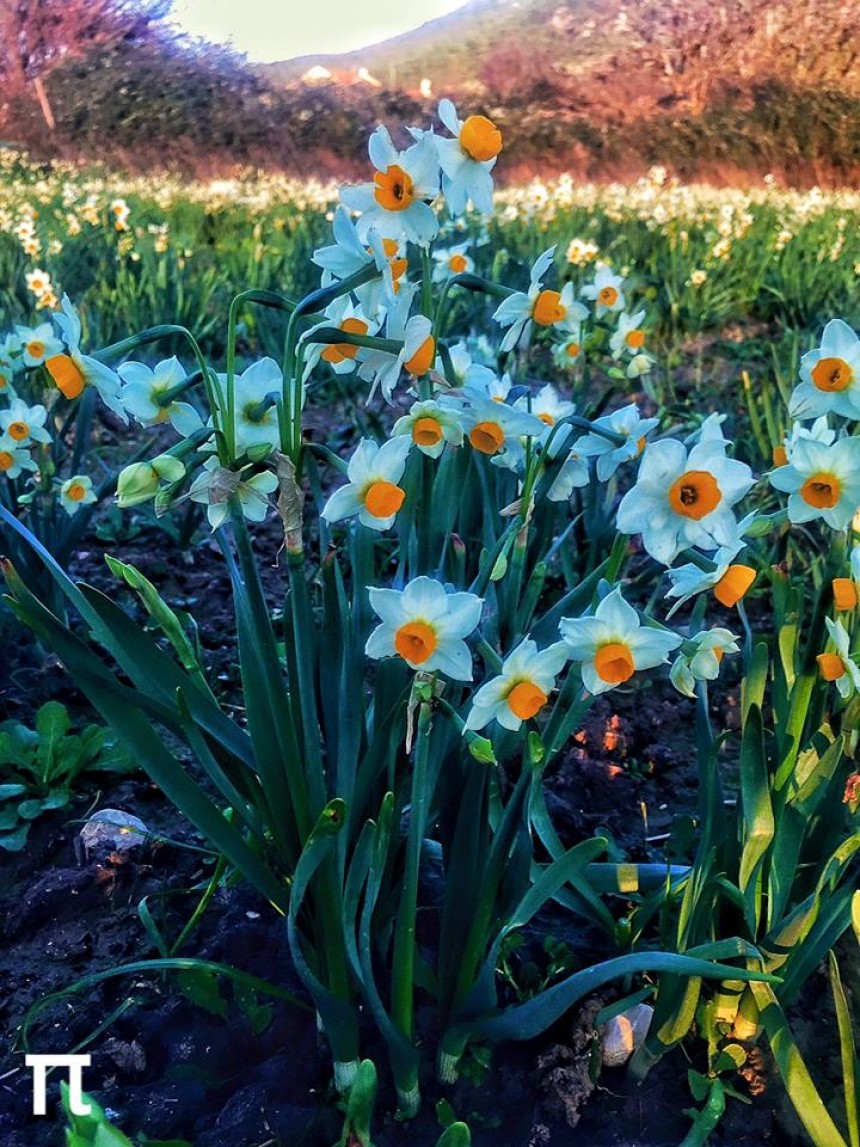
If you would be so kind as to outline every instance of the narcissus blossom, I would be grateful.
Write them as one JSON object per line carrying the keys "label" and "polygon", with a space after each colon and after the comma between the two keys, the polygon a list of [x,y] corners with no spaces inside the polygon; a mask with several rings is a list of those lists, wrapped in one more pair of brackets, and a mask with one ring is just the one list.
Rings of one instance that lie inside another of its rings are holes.
{"label": "narcissus blossom", "polygon": [[73,516],[84,506],[96,502],[97,498],[92,486],[92,480],[88,476],[76,475],[62,483],[59,492],[61,505],[69,516]]}
{"label": "narcissus blossom", "polygon": [[604,314],[623,311],[625,304],[624,288],[626,283],[621,276],[614,274],[609,266],[598,262],[594,282],[583,287],[580,292],[581,296],[595,302],[595,315],[599,317]]}
{"label": "narcissus blossom", "polygon": [[534,324],[547,328],[552,328],[563,333],[578,329],[588,310],[574,300],[573,284],[566,282],[561,292],[542,288],[542,281],[552,264],[556,248],[552,246],[536,260],[531,272],[528,292],[516,292],[504,299],[492,316],[493,320],[508,329],[501,343],[501,352],[509,351],[522,340],[526,341]]}
{"label": "narcissus blossom", "polygon": [[747,464],[727,458],[723,441],[700,441],[689,453],[677,440],[664,440],[649,445],[645,449],[636,484],[623,498],[617,512],[617,527],[622,533],[642,535],[644,548],[658,561],[668,566],[681,550],[692,547],[711,550],[737,542],[738,524],[730,508],[750,490],[754,480]]}
{"label": "narcissus blossom", "polygon": [[579,438],[574,447],[582,457],[597,457],[597,476],[600,481],[608,481],[623,462],[637,457],[645,450],[648,435],[660,423],[658,418],[642,419],[636,404],[631,404],[592,421],[592,425],[599,430],[603,430],[623,437],[624,441],[620,446],[599,433],[591,432]]}
{"label": "narcissus blossom", "polygon": [[428,246],[438,232],[437,218],[429,204],[439,192],[439,165],[432,137],[427,135],[401,153],[394,146],[387,128],[381,125],[369,138],[369,155],[377,170],[372,183],[341,189],[341,200],[349,208],[362,212],[356,228],[359,239],[365,244],[372,232],[395,240],[402,238],[424,247]]}
{"label": "narcissus blossom", "polygon": [[447,206],[453,215],[462,215],[471,199],[476,210],[485,215],[491,215],[493,210],[493,185],[491,173],[502,147],[502,135],[494,123],[483,115],[471,115],[464,121],[460,119],[451,100],[443,99],[439,105],[439,118],[454,138],[450,139],[433,136],[443,176],[442,189]]}
{"label": "narcissus blossom", "polygon": [[179,360],[174,356],[156,364],[154,368],[138,362],[128,361],[120,365],[117,372],[123,383],[121,398],[124,408],[143,426],[153,426],[169,421],[181,436],[187,437],[203,425],[200,414],[191,404],[180,399],[182,384],[186,381],[187,375]]}
{"label": "narcissus blossom", "polygon": [[28,449],[19,445],[14,439],[7,436],[0,436],[0,475],[10,479],[15,479],[24,471],[35,472],[38,468],[37,464],[32,458]]}
{"label": "narcissus blossom", "polygon": [[52,441],[51,436],[45,428],[48,410],[42,405],[38,404],[31,407],[23,399],[15,398],[7,410],[0,411],[0,435],[11,439],[20,447],[27,446],[34,442],[48,443]]}
{"label": "narcissus blossom", "polygon": [[345,295],[334,300],[324,311],[325,320],[309,328],[302,336],[304,347],[304,379],[307,379],[321,359],[337,374],[347,374],[356,371],[357,360],[362,353],[366,355],[368,350],[357,345],[345,342],[325,344],[312,341],[313,334],[322,329],[336,327],[347,333],[360,336],[375,335],[379,328],[379,323],[366,316],[361,306],[355,304]]}
{"label": "narcissus blossom", "polygon": [[[726,607],[734,606],[742,599],[755,581],[756,571],[750,566],[733,562],[743,545],[740,540],[735,544],[721,548],[711,557],[712,568],[705,570],[695,563],[689,563],[666,570],[672,586],[665,597],[679,599],[668,613],[669,618],[689,600],[700,593],[713,590],[715,598]],[[751,514],[739,524],[739,534],[743,534],[745,525],[753,519]]]}
{"label": "narcissus blossom", "polygon": [[617,360],[626,355],[632,357],[639,355],[643,350],[645,343],[645,332],[641,329],[641,325],[645,318],[647,312],[643,309],[633,315],[621,313],[618,318],[618,326],[610,338],[610,348],[613,358]]}
{"label": "narcissus blossom", "polygon": [[550,694],[555,687],[555,679],[569,659],[568,646],[563,642],[556,643],[540,652],[532,639],[526,639],[505,658],[500,674],[482,685],[474,696],[472,708],[466,721],[466,729],[481,730],[494,719],[504,728],[514,731],[519,730],[524,721],[536,716],[547,703]]}
{"label": "narcissus blossom", "polygon": [[[265,357],[250,365],[245,371],[234,376],[234,411],[235,443],[237,456],[254,447],[278,448],[280,442],[280,432],[277,405],[282,393],[283,377],[280,365],[271,357]],[[228,391],[226,374],[217,374],[217,380],[222,416],[225,423],[227,419],[227,401]]]}
{"label": "narcissus blossom", "polygon": [[424,375],[433,367],[436,356],[436,343],[432,333],[432,323],[425,315],[411,316],[405,324],[389,323],[386,328],[386,337],[402,341],[401,350],[396,354],[383,350],[368,350],[361,356],[358,374],[364,381],[372,381],[369,401],[379,387],[387,403],[392,404],[392,395],[403,371],[414,378]]}
{"label": "narcissus blossom", "polygon": [[718,676],[724,653],[739,653],[738,638],[728,630],[722,627],[714,627],[696,635],[683,643],[682,649],[670,669],[670,681],[680,693],[691,698],[695,697],[695,682],[715,680]]}
{"label": "narcissus blossom", "polygon": [[438,670],[454,680],[472,681],[472,657],[464,639],[472,633],[479,623],[484,601],[476,595],[466,592],[448,593],[440,582],[422,575],[408,583],[402,591],[384,588],[369,588],[371,606],[383,622],[370,634],[364,652],[374,660],[398,655],[413,669],[429,672]]}
{"label": "narcissus blossom", "polygon": [[48,358],[63,352],[63,343],[56,336],[50,323],[44,323],[34,328],[30,328],[23,326],[16,326],[16,333],[20,343],[24,366],[32,368],[41,365]]}
{"label": "narcissus blossom", "polygon": [[235,496],[238,500],[243,516],[250,521],[259,522],[264,521],[270,506],[269,495],[278,487],[278,478],[270,471],[262,471],[244,478],[251,466],[242,467],[239,471],[225,469],[214,457],[207,460],[202,471],[195,479],[189,491],[190,500],[207,505],[207,517],[212,530],[224,525],[230,514],[230,500]]}
{"label": "narcissus blossom", "polygon": [[850,651],[850,636],[840,621],[835,621],[825,617],[825,623],[831,640],[836,648],[835,652],[826,652],[818,655],[817,660],[821,674],[827,682],[835,682],[841,697],[848,700],[860,687],[860,669],[852,658]]}
{"label": "narcissus blossom", "polygon": [[456,447],[463,444],[463,430],[458,411],[435,400],[428,400],[414,403],[409,413],[396,421],[392,431],[393,436],[408,435],[419,450],[430,457],[439,458],[447,442]]}
{"label": "narcissus blossom", "polygon": [[791,523],[803,523],[819,518],[834,529],[846,529],[860,505],[860,438],[844,438],[828,446],[822,442],[806,439],[799,440],[793,448],[790,463],[775,470],[768,477],[775,489],[788,493],[788,518]]}
{"label": "narcissus blossom", "polygon": [[574,619],[563,618],[559,624],[561,635],[568,646],[570,659],[580,662],[584,687],[592,694],[600,694],[628,681],[636,671],[651,668],[668,661],[669,653],[681,644],[681,637],[665,630],[643,626],[636,610],[623,599],[620,589],[615,589],[600,602],[593,615]]}
{"label": "narcissus blossom", "polygon": [[475,269],[475,262],[468,253],[471,244],[467,242],[444,249],[437,249],[433,251],[434,267],[432,277],[432,281],[437,284],[443,284],[454,276],[467,273],[473,273]]}
{"label": "narcissus blossom", "polygon": [[398,484],[403,476],[407,457],[412,446],[411,436],[400,435],[391,439],[380,446],[368,438],[360,442],[348,464],[347,475],[350,482],[333,493],[320,514],[328,522],[334,522],[358,515],[361,523],[369,528],[381,531],[390,528],[406,497],[406,493]]}
{"label": "narcissus blossom", "polygon": [[804,355],[800,364],[801,381],[792,394],[789,407],[789,414],[795,418],[806,419],[830,412],[852,419],[860,419],[860,340],[854,331],[842,320],[834,319],[825,326],[820,346]]}
{"label": "narcissus blossom", "polygon": [[546,424],[534,415],[489,398],[480,398],[470,395],[469,404],[462,412],[463,425],[472,448],[478,452],[492,458],[504,455],[508,451],[512,451],[518,456],[522,449],[518,438],[527,436],[541,439],[546,429]]}
{"label": "narcissus blossom", "polygon": [[65,341],[67,352],[54,355],[45,360],[45,367],[60,391],[70,400],[79,397],[87,385],[93,386],[107,406],[124,422],[128,423],[128,416],[122,404],[120,379],[116,372],[94,358],[81,354],[80,343],[82,331],[80,320],[67,295],[63,295],[62,310],[53,316]]}

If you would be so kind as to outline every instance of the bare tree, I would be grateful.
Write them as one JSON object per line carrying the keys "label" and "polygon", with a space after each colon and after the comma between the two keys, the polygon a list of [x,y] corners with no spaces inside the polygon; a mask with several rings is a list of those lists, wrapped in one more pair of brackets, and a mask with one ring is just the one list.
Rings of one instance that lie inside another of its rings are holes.
{"label": "bare tree", "polygon": [[86,55],[96,48],[143,37],[155,22],[164,17],[172,6],[171,0],[0,0],[0,124],[6,119],[11,101],[31,92],[38,102],[49,130],[53,131],[56,124],[43,80],[56,68],[66,62]]}

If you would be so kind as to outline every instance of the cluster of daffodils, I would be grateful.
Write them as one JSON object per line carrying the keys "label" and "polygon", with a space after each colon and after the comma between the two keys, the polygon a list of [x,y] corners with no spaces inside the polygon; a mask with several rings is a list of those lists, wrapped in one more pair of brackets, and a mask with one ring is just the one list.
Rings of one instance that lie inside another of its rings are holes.
{"label": "cluster of daffodils", "polygon": [[29,507],[37,493],[57,502],[70,517],[98,500],[90,476],[76,473],[64,479],[57,472],[56,438],[51,429],[62,426],[66,416],[57,408],[58,401],[78,399],[87,386],[92,386],[109,407],[126,422],[127,416],[119,398],[120,376],[99,361],[80,352],[81,323],[69,300],[64,297],[61,310],[53,315],[54,323],[46,322],[30,327],[19,325],[0,342],[0,477],[4,480],[0,495],[7,504]]}
{"label": "cluster of daffodils", "polygon": [[[770,484],[787,495],[787,521],[799,525],[820,521],[840,538],[850,537],[860,511],[860,437],[857,432],[860,421],[860,338],[843,320],[831,320],[826,326],[819,346],[803,356],[800,365],[800,381],[790,397],[789,414],[793,420],[783,441],[774,447],[774,468],[769,476]],[[860,548],[856,544],[849,552],[847,546],[842,547],[846,555],[844,570],[832,580],[834,611],[843,616],[825,619],[832,649],[818,658],[824,679],[835,682],[842,697],[849,698],[860,686],[860,672],[852,656],[852,641],[860,581]]]}
{"label": "cluster of daffodils", "polygon": [[[636,672],[667,663],[669,654],[681,645],[682,638],[668,630],[644,625],[636,611],[616,588],[602,598],[593,615],[577,618],[562,618],[558,626],[561,640],[541,649],[528,637],[505,655],[498,672],[487,678],[473,696],[464,724],[464,731],[480,731],[495,721],[504,729],[517,732],[525,722],[537,717],[549,702],[558,680],[569,662],[579,663],[583,686],[595,696],[630,680]],[[426,673],[438,671],[457,683],[473,681],[473,657],[466,640],[479,628],[485,603],[479,596],[468,592],[449,592],[441,582],[423,575],[412,580],[403,590],[370,588],[370,604],[381,621],[368,638],[365,654],[374,659],[399,657],[412,669]],[[708,662],[702,672],[713,676]]]}

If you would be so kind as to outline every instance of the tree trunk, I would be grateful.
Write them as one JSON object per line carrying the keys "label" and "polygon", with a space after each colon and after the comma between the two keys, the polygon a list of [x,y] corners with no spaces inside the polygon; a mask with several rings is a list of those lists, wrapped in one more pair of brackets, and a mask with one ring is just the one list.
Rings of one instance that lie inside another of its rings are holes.
{"label": "tree trunk", "polygon": [[36,76],[32,82],[34,91],[46,123],[50,131],[53,132],[55,128],[55,120],[47,94],[42,80],[40,76]]}

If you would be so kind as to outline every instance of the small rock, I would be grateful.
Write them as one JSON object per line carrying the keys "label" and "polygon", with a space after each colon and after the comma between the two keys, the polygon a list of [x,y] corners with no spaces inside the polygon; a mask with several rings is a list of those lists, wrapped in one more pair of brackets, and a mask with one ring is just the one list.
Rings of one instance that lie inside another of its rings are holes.
{"label": "small rock", "polygon": [[638,1004],[617,1015],[603,1026],[601,1038],[601,1057],[603,1065],[609,1067],[623,1066],[633,1053],[644,1041],[647,1035],[654,1009],[648,1004]]}
{"label": "small rock", "polygon": [[96,812],[84,825],[75,841],[75,852],[80,865],[106,860],[112,853],[118,853],[126,859],[136,850],[145,848],[150,833],[142,820],[122,810],[108,808]]}

